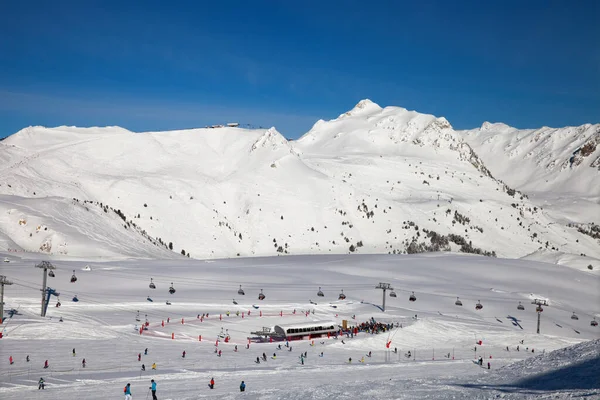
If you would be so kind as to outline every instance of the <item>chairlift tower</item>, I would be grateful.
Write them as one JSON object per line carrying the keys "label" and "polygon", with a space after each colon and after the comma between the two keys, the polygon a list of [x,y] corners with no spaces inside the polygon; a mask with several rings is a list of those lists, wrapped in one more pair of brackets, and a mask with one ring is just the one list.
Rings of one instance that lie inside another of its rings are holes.
{"label": "chairlift tower", "polygon": [[534,299],[531,304],[535,304],[537,307],[536,306],[537,318],[537,334],[541,333],[540,332],[540,322],[541,316],[542,310],[543,312],[542,306],[546,306],[550,305],[545,301],[547,300]]}
{"label": "chairlift tower", "polygon": [[10,285],[14,284],[11,281],[7,280],[6,276],[2,275],[0,275],[0,323],[1,325],[3,321],[4,301],[4,286],[6,285]]}
{"label": "chairlift tower", "polygon": [[382,289],[383,291],[383,296],[382,311],[385,312],[385,306],[386,294],[386,290],[394,290],[391,286],[391,284],[389,283],[381,283],[381,281],[377,287],[376,285],[376,289]]}
{"label": "chairlift tower", "polygon": [[48,270],[52,270],[56,269],[50,262],[46,261],[42,261],[34,267],[38,268],[43,269],[43,286],[41,290],[42,294],[41,309],[41,317],[45,317],[47,307],[46,306],[46,294],[47,278]]}

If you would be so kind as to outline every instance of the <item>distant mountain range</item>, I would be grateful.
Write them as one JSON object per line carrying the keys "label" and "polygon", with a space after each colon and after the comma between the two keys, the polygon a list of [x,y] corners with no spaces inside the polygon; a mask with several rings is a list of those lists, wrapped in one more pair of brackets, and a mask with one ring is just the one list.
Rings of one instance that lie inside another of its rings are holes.
{"label": "distant mountain range", "polygon": [[600,269],[600,135],[600,124],[558,129],[518,130],[502,124],[485,124],[477,130],[455,131],[447,120],[396,107],[382,108],[367,99],[332,121],[319,121],[299,140],[287,141],[275,128],[255,130],[228,127],[161,132],[133,133],[122,128],[28,127],[0,142],[0,250],[14,253],[37,252],[78,257],[205,258],[296,254],[393,253],[435,251],[458,251],[510,258],[528,257],[588,270],[588,265]]}

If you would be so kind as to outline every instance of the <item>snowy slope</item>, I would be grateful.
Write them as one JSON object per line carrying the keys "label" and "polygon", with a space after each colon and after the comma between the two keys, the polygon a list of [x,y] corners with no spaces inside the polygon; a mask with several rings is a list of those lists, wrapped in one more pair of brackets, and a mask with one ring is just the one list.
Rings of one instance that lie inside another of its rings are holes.
{"label": "snowy slope", "polygon": [[[0,193],[7,204],[17,204],[27,199],[43,199],[20,208],[20,219],[48,215],[47,226],[61,237],[68,237],[62,253],[81,257],[103,254],[114,256],[163,257],[160,253],[172,247],[174,254],[184,253],[196,258],[298,254],[361,253],[392,253],[434,251],[465,251],[514,258],[541,253],[564,254],[559,263],[581,269],[592,263],[600,270],[598,240],[579,231],[580,226],[565,226],[569,222],[586,220],[581,214],[576,219],[554,214],[496,178],[495,174],[447,120],[396,107],[383,108],[365,99],[352,110],[331,121],[320,121],[298,141],[289,142],[274,129],[250,130],[231,128],[135,133],[119,128],[28,127],[0,143]],[[102,242],[119,242],[128,229],[145,233],[160,245],[147,247],[143,235],[127,245],[127,251],[101,245],[92,254],[87,250],[95,240],[88,216],[73,215],[68,227],[52,222],[52,212],[44,209],[45,198],[89,204],[96,210],[118,210],[123,220],[111,225],[103,219],[104,230],[113,225],[119,233],[103,234]],[[35,251],[42,243],[19,236],[19,220],[5,217],[0,224],[0,238],[17,243],[17,250]]]}
{"label": "snowy slope", "polygon": [[[600,328],[589,323],[595,318],[600,321],[599,276],[574,269],[534,262],[437,253],[414,255],[356,255],[302,256],[217,260],[134,260],[106,262],[70,261],[49,258],[58,269],[48,285],[60,292],[61,307],[55,307],[56,298],[52,298],[46,318],[39,317],[41,271],[33,267],[37,259],[2,263],[2,273],[15,283],[5,289],[6,309],[19,311],[1,326],[0,397],[5,400],[42,397],[47,400],[103,399],[121,396],[124,384],[131,383],[134,398],[145,398],[151,378],[157,380],[159,399],[239,398],[239,381],[247,381],[246,399],[352,399],[357,397],[407,399],[570,398],[597,398],[600,394],[598,367]],[[373,319],[402,326],[380,334],[360,333],[353,337],[315,339],[313,347],[308,340],[291,342],[291,351],[280,343],[247,342],[250,332],[279,324],[303,324],[307,321],[332,320],[341,325],[345,319],[351,326]],[[381,312],[382,292],[374,287],[381,281],[393,285],[397,297],[386,296],[386,311]],[[541,334],[536,333],[537,315],[531,302],[535,298],[549,300],[541,316]],[[230,334],[231,342],[218,342],[221,357],[214,353],[217,336],[223,331]],[[477,356],[492,364],[490,371],[473,363]],[[135,328],[147,318],[150,326],[141,336]],[[43,376],[48,385],[44,392],[37,391],[37,380]],[[278,357],[256,364],[256,357],[264,353]],[[217,388],[210,390],[205,384],[214,376]],[[73,269],[77,272],[77,283],[68,282]],[[302,351],[308,354],[303,366],[298,357]],[[348,296],[345,300],[337,299],[341,289]],[[238,285],[244,287],[245,295],[237,295]],[[267,298],[256,300],[261,288]],[[455,306],[456,296],[462,300],[464,306]],[[407,298],[414,291],[417,301],[413,302]],[[157,289],[147,287],[152,277]],[[320,286],[325,297],[315,295]],[[49,369],[43,369],[44,360],[49,360]],[[479,300],[484,309],[474,309]],[[86,368],[81,367],[81,359],[86,358]],[[171,284],[177,292],[167,293]],[[520,301],[526,310],[516,309]],[[76,293],[79,303],[70,300]],[[574,311],[580,319],[570,319]],[[158,370],[149,368],[156,361]],[[148,369],[140,371],[142,362]]]}

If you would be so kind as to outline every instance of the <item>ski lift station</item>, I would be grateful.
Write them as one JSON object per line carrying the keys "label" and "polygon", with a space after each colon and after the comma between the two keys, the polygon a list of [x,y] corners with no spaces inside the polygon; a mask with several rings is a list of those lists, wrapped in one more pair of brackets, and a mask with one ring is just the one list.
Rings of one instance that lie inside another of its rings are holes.
{"label": "ski lift station", "polygon": [[306,338],[311,339],[320,337],[324,335],[336,333],[339,329],[337,323],[330,321],[311,321],[307,322],[295,324],[275,325],[273,329],[277,337],[285,338],[289,340],[300,340]]}
{"label": "ski lift station", "polygon": [[251,334],[268,338],[272,338],[276,340],[292,340],[313,339],[328,335],[332,335],[339,331],[340,327],[336,322],[330,321],[310,321],[308,322],[294,324],[276,325],[272,328],[265,328],[261,331],[251,332]]}

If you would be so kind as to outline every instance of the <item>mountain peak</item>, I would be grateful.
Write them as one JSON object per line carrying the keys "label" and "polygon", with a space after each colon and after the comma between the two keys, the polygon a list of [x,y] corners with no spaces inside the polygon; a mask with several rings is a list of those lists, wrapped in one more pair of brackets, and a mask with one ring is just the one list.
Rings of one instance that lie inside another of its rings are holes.
{"label": "mountain peak", "polygon": [[343,114],[341,114],[339,118],[343,118],[344,117],[360,115],[377,112],[383,109],[377,104],[368,99],[364,99],[359,101],[353,109]]}

